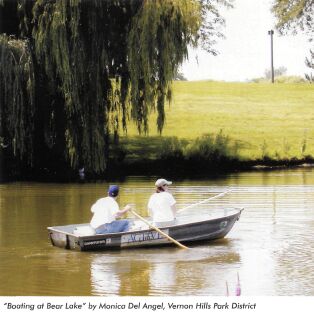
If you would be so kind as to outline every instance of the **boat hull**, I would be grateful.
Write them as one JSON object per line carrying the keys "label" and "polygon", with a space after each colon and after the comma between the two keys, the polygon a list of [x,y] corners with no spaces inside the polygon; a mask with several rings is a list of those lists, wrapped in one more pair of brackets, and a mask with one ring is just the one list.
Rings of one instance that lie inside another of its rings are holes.
{"label": "boat hull", "polygon": [[[73,230],[77,225],[69,225],[67,226],[49,227],[48,232],[52,245],[63,248],[82,251],[99,250],[105,250],[129,248],[149,247],[167,245],[173,245],[173,243],[156,231],[152,229],[132,231],[130,232],[102,234],[87,236],[80,236],[73,234]],[[222,238],[227,235],[241,215],[242,209],[237,209],[234,213],[218,218],[205,220],[191,223],[180,224],[166,227],[160,229],[171,237],[180,242],[184,243],[213,240]]]}

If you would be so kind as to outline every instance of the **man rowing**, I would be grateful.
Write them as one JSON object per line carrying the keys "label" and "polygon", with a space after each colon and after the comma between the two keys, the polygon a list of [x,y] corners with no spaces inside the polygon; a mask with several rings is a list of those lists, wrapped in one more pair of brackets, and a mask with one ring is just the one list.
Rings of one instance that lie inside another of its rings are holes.
{"label": "man rowing", "polygon": [[93,216],[90,223],[91,227],[95,230],[96,234],[103,234],[110,233],[125,232],[129,230],[130,226],[130,222],[126,219],[116,220],[125,214],[131,209],[131,205],[127,205],[121,210],[119,210],[119,206],[116,200],[118,196],[119,192],[119,187],[116,185],[111,185],[108,190],[108,196],[100,199],[92,205],[91,210],[93,212]]}

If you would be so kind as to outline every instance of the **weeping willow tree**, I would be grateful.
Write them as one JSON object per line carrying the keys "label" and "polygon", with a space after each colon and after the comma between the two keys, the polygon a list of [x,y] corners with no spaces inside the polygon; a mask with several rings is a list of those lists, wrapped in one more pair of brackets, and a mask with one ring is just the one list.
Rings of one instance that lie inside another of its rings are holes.
{"label": "weeping willow tree", "polygon": [[[218,34],[214,26],[222,21],[219,17],[217,6],[220,2],[225,4],[229,1],[191,0],[20,0],[15,3],[19,24],[15,35],[21,38],[28,38],[32,48],[27,63],[28,68],[35,67],[35,76],[29,77],[30,86],[36,86],[35,106],[31,89],[23,100],[29,116],[18,115],[14,113],[15,124],[24,123],[27,131],[14,133],[19,142],[16,149],[21,157],[34,155],[36,167],[48,167],[57,160],[75,170],[81,166],[88,172],[98,174],[105,172],[108,158],[109,139],[112,134],[117,135],[122,129],[126,131],[129,120],[133,120],[136,124],[139,132],[149,132],[148,117],[153,110],[157,112],[157,128],[161,133],[165,120],[164,104],[171,99],[171,82],[179,66],[188,55],[187,45],[197,45],[199,41],[205,42],[207,28],[207,38]],[[10,130],[5,136],[7,140],[14,140],[12,129],[6,123],[9,115],[5,112],[3,128]],[[212,18],[205,21],[204,9],[213,12]],[[6,96],[4,108],[11,105],[10,98]],[[3,6],[12,5],[11,0],[2,0]],[[19,87],[11,91],[16,95]],[[210,52],[211,43],[206,47]],[[19,73],[26,78],[27,73]],[[3,77],[0,83],[6,83]],[[1,64],[1,72],[5,71]]]}
{"label": "weeping willow tree", "polygon": [[158,130],[161,132],[165,121],[164,105],[165,101],[171,99],[171,81],[177,71],[177,68],[188,55],[187,47],[189,43],[194,44],[196,35],[200,26],[199,4],[197,2],[181,0],[175,1],[146,1],[144,7],[137,15],[133,21],[128,40],[128,67],[130,72],[131,102],[134,104],[132,108],[132,118],[136,120],[139,131],[143,128],[145,132],[148,130],[147,117],[151,110],[157,110],[158,114],[157,121]]}
{"label": "weeping willow tree", "polygon": [[4,35],[0,35],[0,61],[1,65],[0,76],[0,138],[1,148],[11,152],[14,158],[18,161],[22,161],[31,166],[33,162],[33,142],[34,120],[35,105],[34,100],[34,92],[35,88],[34,83],[34,69],[28,41],[16,40]]}
{"label": "weeping willow tree", "polygon": [[[81,164],[85,165],[86,170],[98,173],[105,171],[107,141],[111,131],[117,131],[119,120],[119,115],[122,114],[125,121],[126,109],[119,107],[120,101],[114,101],[112,95],[114,74],[118,74],[114,69],[116,59],[114,49],[117,45],[114,38],[110,38],[112,33],[117,34],[119,26],[118,21],[119,16],[123,15],[123,6],[110,7],[110,3],[102,1],[63,1],[36,1],[33,10],[34,26],[32,32],[35,44],[35,53],[39,63],[44,65],[44,70],[52,90],[58,90],[64,100],[65,126],[64,132],[66,147],[66,156],[73,168],[77,168]],[[106,19],[114,7],[118,11],[115,15],[116,19]],[[115,65],[125,67],[125,59]],[[114,84],[118,83],[120,79],[115,79]],[[58,130],[55,126],[51,128]]]}

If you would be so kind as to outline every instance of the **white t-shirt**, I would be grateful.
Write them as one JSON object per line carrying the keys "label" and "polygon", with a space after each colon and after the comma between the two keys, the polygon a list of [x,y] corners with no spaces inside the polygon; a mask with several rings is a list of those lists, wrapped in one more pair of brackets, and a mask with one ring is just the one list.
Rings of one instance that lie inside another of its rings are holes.
{"label": "white t-shirt", "polygon": [[176,202],[174,198],[170,193],[166,192],[161,192],[159,193],[154,193],[150,198],[148,204],[149,213],[152,217],[154,222],[164,222],[173,221],[175,217],[172,210],[171,206],[175,204]]}
{"label": "white t-shirt", "polygon": [[95,229],[99,227],[101,225],[108,223],[110,223],[115,220],[115,215],[119,210],[119,206],[117,202],[116,202],[114,198],[107,196],[109,197],[102,198],[92,205],[91,210],[94,214],[91,220],[90,225]]}

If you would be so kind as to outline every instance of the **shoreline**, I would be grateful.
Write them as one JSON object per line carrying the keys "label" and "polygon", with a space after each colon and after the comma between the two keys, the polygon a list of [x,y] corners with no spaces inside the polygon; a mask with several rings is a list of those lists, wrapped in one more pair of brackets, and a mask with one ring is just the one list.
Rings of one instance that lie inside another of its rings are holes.
{"label": "shoreline", "polygon": [[189,164],[186,162],[168,161],[168,166],[165,166],[165,161],[155,160],[147,160],[140,162],[134,162],[127,164],[112,164],[108,167],[108,171],[105,175],[91,176],[86,175],[85,179],[81,179],[73,172],[69,172],[63,175],[55,173],[50,173],[44,170],[35,174],[30,173],[22,177],[11,177],[5,178],[0,176],[0,184],[19,182],[57,183],[86,183],[99,182],[120,181],[131,176],[144,176],[149,177],[166,176],[179,179],[185,178],[192,179],[214,178],[220,175],[226,175],[235,173],[250,172],[263,172],[283,170],[290,170],[304,168],[314,168],[314,159],[310,157],[303,159],[280,160],[276,161],[268,159],[267,160],[249,161],[230,160],[226,162],[210,163],[199,162],[195,164]]}

